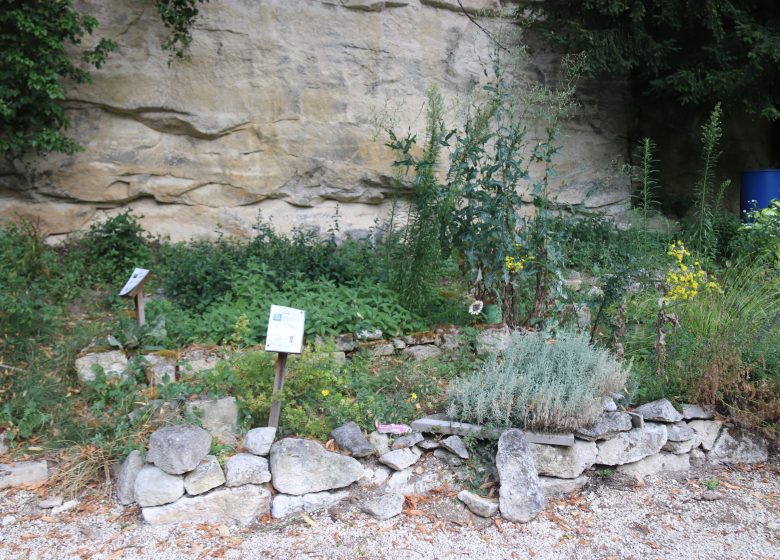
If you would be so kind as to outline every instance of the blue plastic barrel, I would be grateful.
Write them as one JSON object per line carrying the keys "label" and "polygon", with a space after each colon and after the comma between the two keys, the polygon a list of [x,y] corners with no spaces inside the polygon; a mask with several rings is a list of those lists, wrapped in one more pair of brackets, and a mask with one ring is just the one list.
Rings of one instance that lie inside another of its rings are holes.
{"label": "blue plastic barrel", "polygon": [[742,216],[745,216],[747,212],[767,208],[773,199],[780,199],[780,169],[765,169],[761,170],[746,171],[742,173],[741,184],[740,208]]}

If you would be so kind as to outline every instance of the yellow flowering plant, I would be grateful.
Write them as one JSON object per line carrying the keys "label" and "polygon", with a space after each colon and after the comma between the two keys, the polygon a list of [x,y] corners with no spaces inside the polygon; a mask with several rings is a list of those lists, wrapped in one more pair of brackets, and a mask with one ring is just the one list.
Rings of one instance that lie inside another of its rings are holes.
{"label": "yellow flowering plant", "polygon": [[674,258],[676,264],[675,268],[666,274],[667,292],[663,302],[680,302],[689,301],[696,297],[702,291],[723,293],[717,282],[709,280],[706,272],[702,269],[699,261],[695,260],[691,263],[686,262],[686,258],[693,256],[682,241],[678,240],[670,245],[666,254]]}

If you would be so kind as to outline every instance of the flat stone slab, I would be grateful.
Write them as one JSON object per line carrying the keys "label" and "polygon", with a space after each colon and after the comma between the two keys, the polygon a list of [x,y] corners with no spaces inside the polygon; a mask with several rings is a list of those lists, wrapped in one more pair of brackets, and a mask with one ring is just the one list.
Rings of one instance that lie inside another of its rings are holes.
{"label": "flat stone slab", "polygon": [[443,448],[464,460],[469,458],[469,454],[463,441],[460,436],[453,435],[441,440],[440,444]]}
{"label": "flat stone slab", "polygon": [[[416,420],[411,424],[412,429],[420,432],[463,436],[470,435],[474,437],[485,439],[496,439],[506,430],[502,429],[489,429],[482,426],[468,423],[451,421],[443,413]],[[574,434],[548,434],[536,432],[523,432],[528,443],[568,446],[573,446],[575,442]]]}
{"label": "flat stone slab", "polygon": [[589,480],[588,476],[584,474],[576,478],[570,479],[565,479],[543,476],[539,476],[539,480],[541,488],[546,498],[570,494],[578,491],[588,484]]}
{"label": "flat stone slab", "polygon": [[284,494],[278,494],[274,497],[271,509],[271,516],[274,518],[282,518],[292,514],[303,512],[310,513],[320,510],[329,508],[348,497],[349,491],[343,490],[334,492],[322,492],[306,494],[301,496],[296,496]]}
{"label": "flat stone slab", "polygon": [[641,477],[654,475],[663,472],[680,472],[689,470],[690,466],[690,460],[689,455],[685,454],[659,453],[647,457],[636,462],[621,465],[617,467],[617,471],[632,475],[638,475]]}
{"label": "flat stone slab", "polygon": [[404,448],[391,451],[383,455],[379,458],[379,462],[392,468],[397,471],[401,471],[409,467],[417,462],[420,456],[408,448]]}
{"label": "flat stone slab", "polygon": [[231,487],[241,486],[247,484],[262,484],[271,480],[271,475],[268,462],[266,458],[247,453],[239,453],[229,458],[225,465],[225,472],[226,486]]}
{"label": "flat stone slab", "polygon": [[196,468],[185,476],[184,481],[185,491],[190,495],[199,495],[222,485],[227,482],[224,473],[217,459],[214,455],[208,455]]}
{"label": "flat stone slab", "polygon": [[75,360],[75,367],[78,377],[81,382],[90,382],[95,380],[96,376],[93,366],[100,366],[107,377],[119,377],[123,378],[128,376],[127,370],[129,363],[123,352],[117,350],[108,352],[90,353],[83,355]]}
{"label": "flat stone slab", "polygon": [[682,408],[682,413],[685,420],[701,419],[706,420],[714,419],[714,407],[705,405],[703,406],[699,405],[685,404]]}
{"label": "flat stone slab", "polygon": [[420,432],[414,432],[400,437],[393,442],[392,447],[393,450],[407,448],[411,447],[423,441],[424,437]]}
{"label": "flat stone slab", "polygon": [[242,525],[247,525],[258,519],[262,515],[270,512],[271,498],[271,493],[269,489],[263,486],[253,485],[245,485],[234,488],[221,487],[205,494],[191,497],[185,496],[170,504],[154,507],[146,507],[142,509],[143,519],[148,523],[155,525],[175,523],[198,523],[202,522],[213,523],[236,523]]}
{"label": "flat stone slab", "polygon": [[354,422],[350,422],[333,430],[330,435],[341,448],[351,453],[352,457],[365,457],[374,454],[374,446],[367,440],[359,426]]}
{"label": "flat stone slab", "polygon": [[30,461],[8,464],[0,464],[0,489],[10,487],[41,482],[48,479],[48,469],[46,461]]}
{"label": "flat stone slab", "polygon": [[619,465],[638,461],[650,455],[658,453],[667,441],[667,433],[664,426],[656,424],[647,423],[644,428],[636,428],[628,432],[621,432],[616,438],[598,443],[598,456],[595,463],[606,465]]}
{"label": "flat stone slab", "polygon": [[346,487],[364,476],[364,468],[356,459],[328,451],[318,442],[303,439],[287,438],[276,442],[272,446],[270,456],[270,468],[272,475],[272,483],[277,492],[294,495],[301,495]]}
{"label": "flat stone slab", "polygon": [[405,499],[403,495],[398,493],[388,493],[370,499],[361,504],[360,508],[363,512],[368,514],[381,521],[389,519],[398,515],[401,513]]}
{"label": "flat stone slab", "polygon": [[618,433],[631,430],[633,426],[632,419],[628,413],[622,412],[606,412],[595,422],[589,426],[580,428],[575,432],[575,436],[580,439],[584,439],[589,441],[604,440],[614,438]]}
{"label": "flat stone slab", "polygon": [[530,444],[531,449],[538,474],[548,476],[567,479],[574,479],[580,476],[584,471],[595,463],[598,453],[597,443],[589,441],[577,441],[573,447]]}
{"label": "flat stone slab", "polygon": [[459,500],[465,504],[472,513],[481,517],[491,517],[497,513],[499,505],[497,500],[486,498],[463,489],[457,496]]}
{"label": "flat stone slab", "polygon": [[641,405],[634,410],[635,413],[642,415],[645,421],[676,423],[683,420],[683,415],[675,409],[671,402],[667,399],[661,399]]}
{"label": "flat stone slab", "polygon": [[150,464],[145,464],[137,475],[134,486],[135,501],[142,507],[153,506],[158,506],[176,501],[184,494],[185,490],[182,476],[170,474],[155,466]]}

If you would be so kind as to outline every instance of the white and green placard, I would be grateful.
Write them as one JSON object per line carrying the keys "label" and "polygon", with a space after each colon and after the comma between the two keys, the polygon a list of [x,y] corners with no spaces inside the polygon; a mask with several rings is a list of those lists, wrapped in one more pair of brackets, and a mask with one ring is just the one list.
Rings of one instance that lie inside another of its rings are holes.
{"label": "white and green placard", "polygon": [[305,311],[287,307],[271,305],[266,338],[265,350],[269,352],[276,352],[292,354],[298,354],[302,352],[305,318]]}

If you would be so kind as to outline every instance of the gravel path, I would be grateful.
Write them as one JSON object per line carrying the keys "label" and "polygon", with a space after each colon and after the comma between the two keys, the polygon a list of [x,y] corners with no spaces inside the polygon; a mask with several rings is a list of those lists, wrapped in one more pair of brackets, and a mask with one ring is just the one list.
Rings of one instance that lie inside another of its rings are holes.
{"label": "gravel path", "polygon": [[[153,559],[206,558],[439,559],[447,558],[620,560],[673,559],[780,559],[780,465],[775,463],[755,468],[693,470],[687,473],[649,478],[644,482],[616,475],[607,481],[595,477],[582,493],[566,499],[551,501],[544,514],[526,525],[470,517],[450,493],[408,504],[406,514],[385,522],[376,521],[359,512],[354,504],[345,504],[334,510],[283,521],[266,521],[249,528],[202,524],[183,527],[144,527],[135,508],[122,508],[96,496],[82,499],[75,508],[53,517],[36,506],[40,498],[33,490],[0,491],[0,559]],[[716,478],[718,487],[709,491],[702,482]]]}

